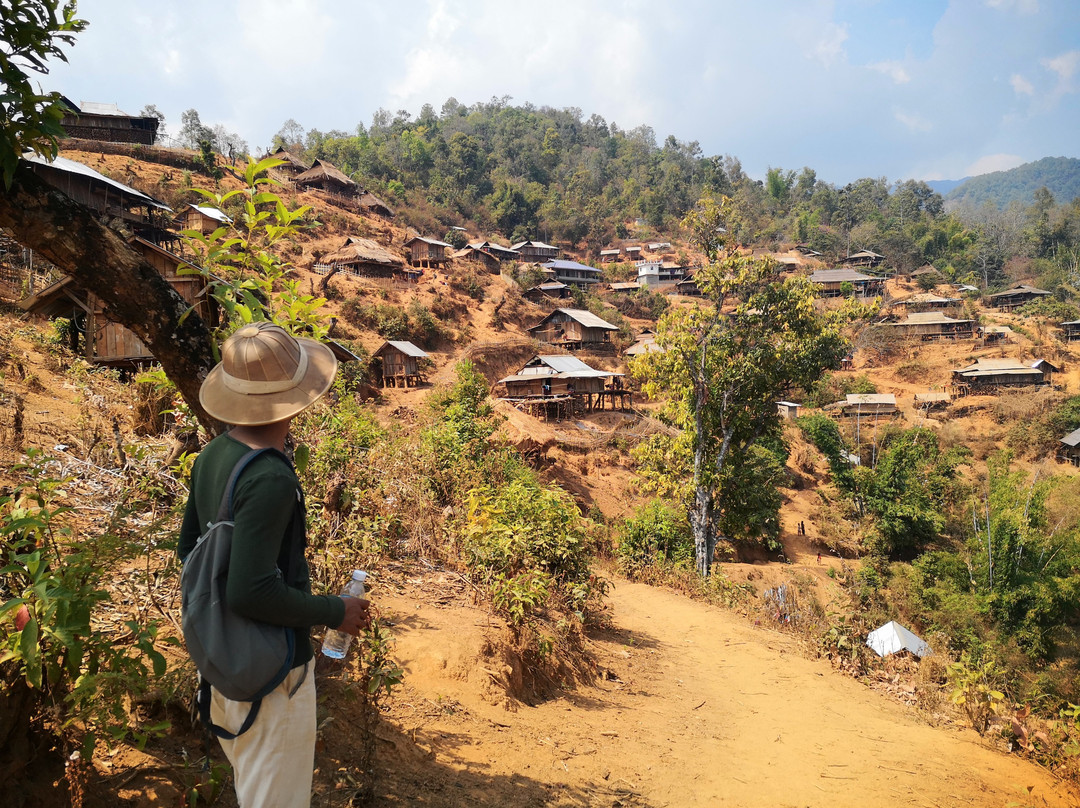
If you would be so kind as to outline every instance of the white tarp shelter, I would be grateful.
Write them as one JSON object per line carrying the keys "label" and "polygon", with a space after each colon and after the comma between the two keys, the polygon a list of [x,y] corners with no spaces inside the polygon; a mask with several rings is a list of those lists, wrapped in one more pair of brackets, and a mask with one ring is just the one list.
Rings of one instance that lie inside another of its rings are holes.
{"label": "white tarp shelter", "polygon": [[912,632],[894,621],[890,622],[869,633],[866,644],[880,656],[884,657],[902,650],[906,650],[918,657],[923,657],[931,654],[932,650],[928,644]]}

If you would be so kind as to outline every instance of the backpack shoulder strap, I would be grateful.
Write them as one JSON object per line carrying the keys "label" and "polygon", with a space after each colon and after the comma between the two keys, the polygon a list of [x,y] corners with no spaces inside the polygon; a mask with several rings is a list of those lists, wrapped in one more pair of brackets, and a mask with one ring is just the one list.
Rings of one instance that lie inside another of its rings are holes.
{"label": "backpack shoulder strap", "polygon": [[217,515],[216,522],[229,521],[232,517],[232,500],[236,484],[244,469],[258,456],[265,453],[276,451],[272,449],[263,448],[259,449],[251,449],[240,458],[235,465],[226,484]]}

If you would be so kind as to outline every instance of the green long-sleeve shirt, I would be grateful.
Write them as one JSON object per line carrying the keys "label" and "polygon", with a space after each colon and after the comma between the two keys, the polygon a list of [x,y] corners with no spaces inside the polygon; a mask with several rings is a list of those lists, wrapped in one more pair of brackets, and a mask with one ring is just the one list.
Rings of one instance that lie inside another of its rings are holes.
{"label": "green long-sleeve shirt", "polygon": [[[316,625],[338,626],[344,618],[345,602],[337,595],[312,595],[309,570],[304,554],[305,540],[290,565],[290,523],[297,518],[302,532],[305,517],[302,491],[294,470],[282,456],[271,452],[259,456],[245,469],[237,483],[233,500],[234,527],[226,596],[229,607],[239,614],[268,623],[292,627],[296,635],[295,665],[299,665],[313,658],[309,630]],[[229,476],[236,463],[251,448],[224,433],[213,439],[198,456],[193,467],[191,489],[181,530],[177,551],[181,560],[186,558],[209,523],[215,521]],[[287,585],[279,572],[289,568],[293,585]]]}

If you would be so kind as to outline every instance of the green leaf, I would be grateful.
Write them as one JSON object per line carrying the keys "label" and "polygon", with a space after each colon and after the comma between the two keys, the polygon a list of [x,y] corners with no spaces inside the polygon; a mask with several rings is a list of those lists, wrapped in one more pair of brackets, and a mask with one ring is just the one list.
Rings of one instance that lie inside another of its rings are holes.
{"label": "green leaf", "polygon": [[40,660],[39,631],[37,619],[33,615],[22,631],[19,641],[19,651],[24,664],[25,674],[28,684],[35,689],[41,689],[42,683],[42,673]]}

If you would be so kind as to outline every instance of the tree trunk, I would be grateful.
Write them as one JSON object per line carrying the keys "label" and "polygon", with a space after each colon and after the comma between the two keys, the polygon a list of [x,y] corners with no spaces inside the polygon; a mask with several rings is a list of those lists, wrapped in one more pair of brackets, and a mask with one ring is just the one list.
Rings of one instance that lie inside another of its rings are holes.
{"label": "tree trunk", "polygon": [[712,535],[712,499],[707,487],[702,485],[695,488],[694,495],[694,503],[690,513],[690,521],[695,549],[695,562],[697,570],[702,577],[710,576],[712,557],[715,547],[715,541]]}
{"label": "tree trunk", "polygon": [[208,415],[199,403],[198,391],[205,376],[214,364],[210,331],[194,311],[184,318],[189,305],[148,262],[131,249],[119,235],[101,222],[93,211],[75,202],[39,178],[25,162],[16,170],[10,191],[0,195],[0,226],[9,229],[20,243],[40,253],[75,280],[79,286],[104,300],[110,318],[133,331],[148,347],[203,426],[214,435],[223,426]]}
{"label": "tree trunk", "polygon": [[705,467],[707,438],[704,434],[704,420],[703,415],[707,394],[707,390],[704,377],[707,346],[701,348],[701,364],[699,370],[699,378],[695,384],[695,441],[693,475],[694,503],[690,512],[690,522],[695,548],[695,562],[697,570],[702,577],[708,577],[711,569],[712,556],[715,542],[712,536],[712,494],[705,480]]}
{"label": "tree trunk", "polygon": [[27,685],[15,664],[9,662],[0,664],[0,783],[9,784],[16,783],[37,752],[31,730],[34,705],[34,693]]}

